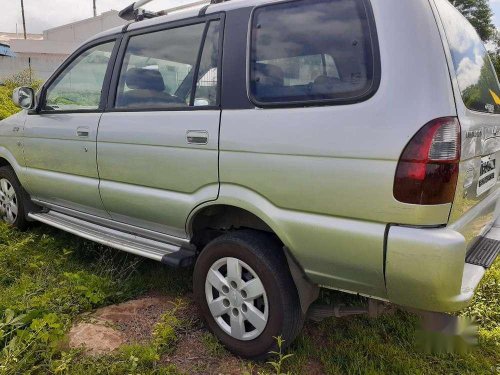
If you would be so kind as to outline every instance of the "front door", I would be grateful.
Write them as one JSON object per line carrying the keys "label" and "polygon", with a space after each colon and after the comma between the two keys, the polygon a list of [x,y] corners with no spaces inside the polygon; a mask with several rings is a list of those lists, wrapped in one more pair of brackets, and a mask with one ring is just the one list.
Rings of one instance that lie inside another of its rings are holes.
{"label": "front door", "polygon": [[33,199],[87,213],[106,216],[99,194],[98,187],[99,182],[96,159],[96,143],[98,126],[104,104],[103,89],[116,41],[109,40],[91,45],[77,52],[47,84],[42,92],[39,110],[30,114],[27,118],[25,129],[24,147],[27,167],[27,188]]}
{"label": "front door", "polygon": [[218,143],[220,112],[219,101],[220,54],[222,38],[222,21],[220,16],[212,16],[206,19],[166,25],[162,30],[154,29],[131,31],[124,39],[121,53],[114,71],[114,86],[110,105],[100,121],[97,149],[100,180],[100,193],[105,207],[114,220],[127,224],[179,237],[186,237],[185,224],[190,211],[199,204],[217,198],[219,186],[218,171]]}

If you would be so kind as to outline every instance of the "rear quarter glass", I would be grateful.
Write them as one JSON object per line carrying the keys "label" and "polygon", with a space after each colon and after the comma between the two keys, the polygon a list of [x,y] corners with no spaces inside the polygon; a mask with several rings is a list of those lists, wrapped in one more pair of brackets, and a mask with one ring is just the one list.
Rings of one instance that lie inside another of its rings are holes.
{"label": "rear quarter glass", "polygon": [[500,114],[500,89],[499,82],[487,51],[483,43],[475,29],[459,11],[447,1],[443,0],[437,0],[436,3],[440,17],[442,21],[446,36],[448,46],[452,58],[453,68],[457,78],[458,84],[463,101],[466,107],[471,110],[475,111]]}
{"label": "rear quarter glass", "polygon": [[380,74],[379,69],[375,32],[369,5],[365,0],[339,0],[334,2],[327,0],[313,0],[311,1],[294,1],[262,6],[255,9],[252,16],[250,70],[249,75],[250,83],[249,87],[251,99],[258,105],[280,105],[357,102],[366,99],[377,89]]}

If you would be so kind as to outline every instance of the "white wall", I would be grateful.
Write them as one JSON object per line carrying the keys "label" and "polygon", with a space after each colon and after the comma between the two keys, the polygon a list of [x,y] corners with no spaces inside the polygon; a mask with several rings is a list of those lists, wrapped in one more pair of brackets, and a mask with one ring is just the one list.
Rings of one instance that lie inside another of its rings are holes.
{"label": "white wall", "polygon": [[67,56],[65,55],[47,55],[41,54],[29,56],[25,56],[18,54],[19,55],[15,58],[0,56],[0,82],[9,77],[24,70],[29,68],[29,57],[31,57],[31,66],[34,79],[40,79],[44,81],[52,74]]}
{"label": "white wall", "polygon": [[104,13],[97,17],[87,19],[47,30],[43,34],[43,40],[34,40],[12,39],[8,42],[15,53],[17,57],[13,58],[0,56],[0,83],[4,79],[29,67],[29,58],[31,58],[31,65],[34,76],[38,79],[46,80],[53,72],[82,42],[103,31],[114,27],[124,25],[126,21],[118,17],[118,12],[113,10]]}
{"label": "white wall", "polygon": [[120,18],[117,11],[112,10],[104,13],[97,17],[87,19],[66,25],[44,31],[44,40],[49,40],[59,42],[73,42],[80,43],[88,39],[98,33],[111,28],[123,25],[127,22]]}

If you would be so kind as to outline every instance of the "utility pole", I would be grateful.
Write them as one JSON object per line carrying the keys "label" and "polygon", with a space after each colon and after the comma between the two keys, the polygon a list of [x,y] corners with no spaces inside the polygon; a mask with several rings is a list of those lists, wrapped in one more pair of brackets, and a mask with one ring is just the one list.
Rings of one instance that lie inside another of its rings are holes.
{"label": "utility pole", "polygon": [[24,6],[24,2],[25,1],[21,0],[22,19],[23,24],[24,36],[25,41],[27,38],[26,28],[25,17]]}
{"label": "utility pole", "polygon": [[95,18],[97,16],[96,5],[96,0],[93,0],[93,14]]}

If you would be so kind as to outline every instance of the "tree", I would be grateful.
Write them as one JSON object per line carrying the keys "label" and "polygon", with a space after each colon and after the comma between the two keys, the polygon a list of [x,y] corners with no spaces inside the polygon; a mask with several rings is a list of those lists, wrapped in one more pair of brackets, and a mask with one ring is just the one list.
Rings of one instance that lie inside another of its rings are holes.
{"label": "tree", "polygon": [[491,50],[490,51],[490,56],[494,67],[497,73],[497,75],[500,79],[500,31],[496,29],[490,41]]}
{"label": "tree", "polygon": [[492,21],[493,13],[489,5],[489,0],[449,0],[471,23],[475,27],[483,41],[489,41],[494,35],[496,30]]}

